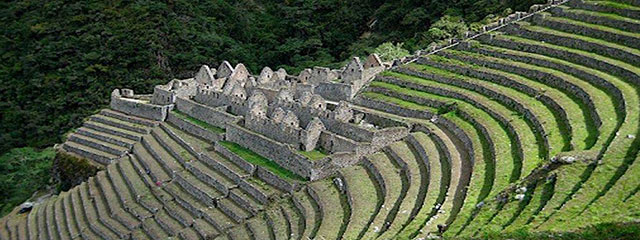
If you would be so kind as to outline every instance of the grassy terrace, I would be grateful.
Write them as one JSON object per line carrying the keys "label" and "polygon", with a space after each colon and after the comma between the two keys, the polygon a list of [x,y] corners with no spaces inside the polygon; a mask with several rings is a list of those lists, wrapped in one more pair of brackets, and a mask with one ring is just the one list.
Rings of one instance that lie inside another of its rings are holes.
{"label": "grassy terrace", "polygon": [[289,181],[306,181],[308,180],[282,167],[276,163],[254,152],[235,143],[226,141],[221,141],[218,143],[226,148],[231,151],[250,163],[263,167],[282,178]]}
{"label": "grassy terrace", "polygon": [[[491,82],[465,76],[431,66],[416,64],[409,64],[406,68],[421,72],[425,72],[439,76],[464,82],[468,82],[477,85],[506,96],[521,104],[533,113],[543,127],[548,140],[548,143],[551,149],[549,155],[553,156],[562,150],[570,147],[570,143],[571,133],[563,125],[559,124],[552,110],[548,108],[534,96],[530,96],[511,88]],[[432,56],[441,60],[457,63],[454,65],[465,66],[471,68],[480,68],[477,66],[441,56]],[[472,92],[476,90],[466,88],[455,88],[461,91]],[[524,119],[532,130],[534,128],[532,122]],[[535,135],[536,141],[542,141],[540,134]],[[488,98],[492,98],[478,91],[477,92]],[[546,152],[546,149],[541,149],[540,153]],[[515,111],[513,108],[509,110]]]}
{"label": "grassy terrace", "polygon": [[[594,217],[602,215],[612,210],[610,221],[614,221],[613,216],[625,215],[620,208],[618,201],[630,194],[632,186],[636,186],[640,183],[637,178],[628,175],[640,171],[636,168],[628,166],[637,156],[637,144],[619,137],[612,142],[603,159],[604,166],[598,166],[591,175],[590,168],[581,163],[562,167],[556,171],[558,178],[554,185],[545,184],[545,190],[536,190],[529,205],[526,206],[512,224],[507,226],[507,231],[514,231],[521,227],[523,223],[531,222],[531,227],[535,227],[542,223],[557,210],[561,208],[564,209],[544,225],[542,229],[563,229],[576,227],[575,223],[584,224],[594,221]],[[637,87],[627,83],[618,78],[582,66],[572,65],[572,66],[599,76],[612,83],[623,92],[624,100],[627,104],[626,112],[631,114],[620,120],[625,122],[620,129],[620,133],[631,132],[637,132],[638,112],[638,94]],[[627,69],[633,72],[640,73],[634,66],[609,58],[589,52],[539,42],[512,36],[498,36],[498,37],[530,44],[540,45],[579,54],[584,56],[613,64]],[[527,27],[534,30],[552,32],[553,34],[579,38],[586,41],[594,42],[609,46],[614,45],[600,40],[572,34],[565,33],[540,27]],[[551,61],[558,64],[571,64],[563,60],[531,54],[526,56],[533,56]],[[580,215],[585,206],[591,203],[595,198],[595,202],[587,211]],[[637,50],[624,47],[620,48],[633,52]],[[500,216],[497,216],[493,223],[500,222]],[[574,193],[576,195],[573,199],[569,200]],[[566,59],[570,61],[578,61],[575,59]],[[628,174],[622,175],[628,169]],[[567,201],[567,206],[561,206]],[[611,191],[606,190],[613,186]],[[505,211],[514,211],[512,208]],[[584,186],[579,184],[584,182]]]}
{"label": "grassy terrace", "polygon": [[[463,130],[470,138],[474,147],[474,156],[475,156],[473,169],[466,197],[463,205],[454,222],[451,224],[448,233],[455,233],[465,225],[470,218],[473,210],[478,203],[484,201],[491,191],[494,182],[495,168],[494,161],[491,157],[488,143],[481,137],[482,133],[470,123],[457,116],[454,111],[441,116],[449,120]],[[364,96],[377,100],[389,102],[408,109],[417,110],[429,109],[435,113],[434,109],[418,104],[400,99],[386,96],[379,94],[373,94],[365,93]],[[447,219],[440,218],[422,231],[426,233],[435,231],[437,224],[443,223]]]}
{"label": "grassy terrace", "polygon": [[395,217],[389,228],[378,238],[385,239],[391,239],[409,222],[413,220],[411,215],[415,207],[422,206],[424,199],[426,188],[428,186],[428,182],[426,178],[427,171],[421,160],[409,147],[407,141],[399,141],[389,145],[389,148],[400,158],[405,162],[410,173],[405,184],[409,185],[405,193],[405,197],[400,204]]}
{"label": "grassy terrace", "polygon": [[[541,26],[521,26],[529,31],[542,33],[549,34],[561,37],[567,37],[594,43],[611,48],[614,48],[619,50],[624,51],[637,56],[640,56],[640,50],[622,45],[600,39],[590,37],[582,35],[578,35],[564,32],[548,28]],[[615,58],[618,56],[613,55],[609,55],[606,57]],[[518,38],[513,35],[514,39],[526,39],[524,38]],[[538,41],[534,41],[528,40],[534,43],[539,43]],[[589,54],[595,54],[591,52],[583,52]],[[568,48],[565,50],[573,50]]]}
{"label": "grassy terrace", "polygon": [[381,204],[382,204],[382,200],[378,198],[378,187],[376,182],[369,175],[366,169],[361,166],[355,166],[347,168],[341,170],[344,177],[345,183],[348,187],[349,193],[348,193],[352,201],[352,208],[356,210],[352,212],[343,237],[345,239],[357,239],[365,229],[378,211]]}
{"label": "grassy terrace", "polygon": [[203,121],[190,116],[186,114],[176,110],[173,110],[172,113],[176,116],[182,119],[204,128],[207,130],[220,134],[225,133],[225,130],[222,128],[214,126]]}
{"label": "grassy terrace", "polygon": [[[443,84],[430,80],[393,72],[385,72],[384,76],[390,76],[403,81],[411,82],[419,85],[440,88],[466,95],[475,101],[494,111],[507,119],[517,132],[518,136],[510,136],[506,129],[506,126],[502,126],[498,121],[482,110],[465,101],[433,94],[425,94],[419,91],[406,89],[396,85],[385,83],[375,82],[371,85],[386,88],[398,92],[435,100],[448,103],[455,103],[458,109],[470,114],[488,129],[496,147],[496,159],[500,159],[504,161],[498,162],[499,166],[503,166],[505,168],[496,172],[506,174],[497,180],[501,183],[503,177],[507,179],[506,182],[513,182],[521,176],[521,173],[528,174],[529,171],[541,163],[542,159],[539,157],[538,146],[535,136],[524,120],[514,112],[505,107],[497,102],[483,96],[477,93],[472,92],[452,86]],[[524,159],[520,159],[519,150],[514,148],[516,139],[514,138],[519,138],[522,143]]]}
{"label": "grassy terrace", "polygon": [[[461,61],[457,59],[446,58],[442,56],[433,56],[440,61],[446,61],[446,63],[451,65],[475,69],[481,72],[485,72],[502,76],[540,91],[540,94],[544,94],[550,97],[558,104],[563,106],[563,110],[567,113],[567,118],[572,127],[571,131],[559,122],[566,121],[541,101],[537,100],[537,96],[531,96],[512,88],[499,84],[475,78],[472,78],[431,67],[430,66],[429,72],[441,72],[438,74],[453,78],[474,83],[510,97],[514,100],[530,110],[536,117],[544,129],[547,136],[549,147],[549,156],[553,156],[562,151],[566,151],[572,148],[583,149],[586,144],[587,133],[579,128],[584,125],[584,118],[579,106],[572,101],[570,97],[554,89],[550,91],[547,90],[548,86],[541,84],[534,84],[532,80],[516,75],[478,66],[472,63]],[[469,52],[463,52],[451,50],[445,51],[454,55],[459,55],[480,57],[481,55]]]}
{"label": "grassy terrace", "polygon": [[[608,138],[613,133],[618,121],[622,120],[617,118],[618,115],[615,110],[614,100],[603,90],[587,82],[572,75],[550,68],[543,67],[505,59],[495,58],[486,56],[481,59],[492,62],[528,69],[539,72],[547,73],[555,76],[567,82],[574,84],[584,90],[590,97],[595,107],[595,111],[601,119],[602,123],[599,130],[600,136],[595,139],[596,141],[593,145],[595,150],[606,146]],[[500,35],[495,37],[497,38],[513,40],[518,42],[535,43],[538,45],[546,46],[548,44],[512,36]],[[591,122],[587,129],[596,129]],[[586,103],[580,103],[582,108],[586,108]],[[591,117],[585,117],[590,121]]]}
{"label": "grassy terrace", "polygon": [[[630,87],[631,87],[620,79],[616,77],[601,71],[595,70],[591,68],[576,64],[556,58],[530,53],[521,52],[497,47],[482,45],[482,48],[493,51],[498,52],[506,53],[511,55],[528,57],[544,61],[551,63],[555,66],[561,66],[563,65],[589,74],[605,80],[617,87],[625,96],[633,95],[633,93],[629,91],[631,89],[624,89]],[[618,121],[612,132],[616,131],[619,125],[624,119],[627,111],[621,112],[616,111]],[[622,102],[628,104],[637,104],[627,97],[623,99],[615,99],[612,94],[608,96],[615,102]],[[611,138],[606,135],[606,131],[602,131],[605,135],[601,139],[607,141]],[[610,143],[606,142],[601,142],[605,146]]]}
{"label": "grassy terrace", "polygon": [[386,217],[393,213],[393,208],[398,204],[397,200],[402,196],[404,187],[403,185],[402,176],[400,176],[398,168],[393,164],[391,159],[389,159],[387,155],[381,152],[376,153],[368,156],[368,158],[372,164],[382,177],[386,188],[386,192],[382,192],[383,202],[384,207],[380,208],[377,214],[373,219],[368,229],[365,233],[363,239],[371,239],[379,236],[381,228],[382,230],[387,221]]}
{"label": "grassy terrace", "polygon": [[[543,229],[560,229],[565,227],[577,216],[581,214],[583,218],[593,221],[590,217],[600,215],[598,208],[606,203],[611,204],[615,202],[614,198],[603,198],[612,186],[616,185],[619,179],[623,178],[627,171],[634,171],[634,169],[629,170],[629,167],[636,157],[638,150],[638,142],[623,138],[625,134],[633,134],[638,132],[638,91],[637,86],[613,79],[611,82],[615,84],[622,90],[627,106],[626,112],[636,114],[629,114],[619,129],[620,136],[614,138],[604,155],[602,161],[604,164],[599,166],[591,173],[584,177],[584,184],[578,189],[571,200],[567,199],[556,204],[561,206],[564,201],[568,201],[561,212],[545,225],[543,225]],[[556,46],[551,47],[573,52],[616,65],[635,73],[640,73],[639,69],[626,63],[595,54],[579,50]],[[584,208],[597,201],[601,202],[583,214]],[[632,185],[638,180],[633,180],[627,183]]]}
{"label": "grassy terrace", "polygon": [[320,160],[324,158],[328,155],[320,149],[314,149],[316,150],[309,151],[305,151],[299,150],[298,153],[306,157],[310,160],[313,161]]}
{"label": "grassy terrace", "polygon": [[[449,169],[443,169],[441,161],[447,161],[441,158],[436,146],[430,138],[425,133],[420,132],[413,134],[418,143],[427,153],[428,158],[427,165],[429,175],[429,179],[425,197],[421,208],[413,220],[408,223],[396,236],[399,239],[413,239],[415,236],[426,223],[435,213],[432,209],[438,202],[442,202],[444,195],[447,190],[447,185],[450,179],[442,178],[446,175],[441,171],[446,171]],[[419,159],[419,161],[424,161],[423,159]]]}
{"label": "grassy terrace", "polygon": [[316,236],[317,239],[339,239],[343,233],[339,231],[344,223],[345,213],[340,200],[340,193],[333,183],[331,179],[326,179],[319,181],[317,181],[309,185],[318,196],[321,202],[317,203],[321,206],[322,212],[322,221]]}
{"label": "grassy terrace", "polygon": [[548,16],[544,18],[547,20],[566,23],[573,25],[589,28],[595,29],[608,32],[614,34],[616,34],[629,37],[640,38],[640,34],[638,33],[629,32],[614,28],[601,25],[594,24],[582,22],[566,18],[560,17],[556,17]]}

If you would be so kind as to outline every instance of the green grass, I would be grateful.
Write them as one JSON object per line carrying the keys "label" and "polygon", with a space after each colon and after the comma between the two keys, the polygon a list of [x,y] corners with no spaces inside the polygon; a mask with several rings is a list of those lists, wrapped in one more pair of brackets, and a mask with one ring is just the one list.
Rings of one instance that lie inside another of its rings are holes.
{"label": "green grass", "polygon": [[28,147],[23,148],[14,148],[0,156],[0,193],[0,216],[4,216],[17,206],[31,197],[33,193],[49,184],[51,177],[50,173],[55,155],[56,154],[53,148],[47,148],[43,150],[39,150]]}
{"label": "green grass", "polygon": [[314,161],[319,160],[324,158],[329,155],[318,149],[314,149],[316,150],[309,151],[305,151],[299,150],[298,153],[308,158],[309,160]]}
{"label": "green grass", "polygon": [[[509,233],[487,233],[481,236],[472,238],[475,239],[480,239],[503,240],[511,239],[526,240],[615,240],[635,240],[640,234],[640,224],[636,223],[605,223],[587,227],[586,227],[577,231],[569,232],[534,232],[524,229]],[[458,239],[468,239],[466,238],[455,238]]]}
{"label": "green grass", "polygon": [[204,128],[215,133],[222,134],[226,131],[222,128],[214,126],[201,120],[197,119],[179,111],[175,110],[174,109],[173,114],[181,119],[185,120]]}
{"label": "green grass", "polygon": [[[634,156],[630,156],[634,150],[638,148],[637,144],[627,140],[622,136],[613,139],[603,156],[602,161],[604,164],[597,167],[589,176],[585,176],[589,180],[583,180],[584,186],[576,191],[574,196],[570,198],[562,198],[569,200],[560,212],[552,220],[545,224],[543,228],[556,229],[561,229],[573,226],[572,221],[584,208],[588,206],[596,200],[604,201],[605,202],[610,201],[611,207],[617,204],[610,198],[597,199],[606,194],[608,190],[617,180],[621,178],[626,171]],[[638,133],[638,91],[637,86],[620,81],[619,79],[612,78],[608,80],[616,85],[623,93],[624,100],[627,102],[625,111],[629,113],[623,123],[620,127],[619,132],[626,133]],[[545,44],[545,46],[582,55],[591,58],[610,63],[636,73],[640,72],[637,68],[626,63],[589,52],[549,44]],[[584,212],[586,215],[581,218],[589,221],[579,221],[583,224],[599,219],[598,216],[604,214],[597,211]],[[530,44],[541,44],[534,41],[522,39],[517,37],[508,36],[509,39]],[[554,198],[549,202],[559,207],[563,205],[564,201]],[[544,211],[545,215],[550,213]]]}
{"label": "green grass", "polygon": [[219,144],[236,154],[245,160],[251,163],[265,168],[280,177],[286,180],[293,181],[308,181],[304,178],[282,167],[276,163],[250,150],[235,143],[226,141],[220,141]]}

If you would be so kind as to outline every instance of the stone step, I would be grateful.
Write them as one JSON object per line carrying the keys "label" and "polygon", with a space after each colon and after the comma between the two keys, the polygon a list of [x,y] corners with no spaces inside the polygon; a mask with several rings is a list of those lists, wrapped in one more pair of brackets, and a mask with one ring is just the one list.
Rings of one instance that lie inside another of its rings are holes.
{"label": "stone step", "polygon": [[232,219],[236,222],[239,223],[252,216],[250,212],[245,209],[241,207],[235,202],[229,198],[224,198],[217,201],[217,206],[221,211]]}
{"label": "stone step", "polygon": [[36,240],[38,236],[38,232],[37,213],[37,208],[35,205],[34,208],[29,212],[27,222],[27,228],[29,239],[34,240]]}
{"label": "stone step", "polygon": [[[43,203],[39,205],[38,204],[37,213],[37,217],[38,240],[55,239],[57,238],[54,236],[49,237],[45,214],[47,204],[53,204],[53,200],[51,200],[47,203]],[[62,221],[61,224],[63,223]]]}
{"label": "stone step", "polygon": [[83,182],[80,186],[76,187],[75,194],[78,202],[82,204],[82,208],[84,212],[86,221],[94,232],[101,236],[105,235],[114,238],[122,239],[128,237],[128,234],[125,232],[117,232],[110,228],[102,224],[98,217],[98,215],[94,206],[86,191],[85,192],[87,184]]}
{"label": "stone step", "polygon": [[203,218],[214,226],[220,232],[225,232],[229,229],[236,225],[236,222],[231,218],[222,212],[220,209],[216,208],[207,208],[205,209],[201,209]]}
{"label": "stone step", "polygon": [[154,127],[158,125],[158,122],[151,120],[134,116],[129,115],[124,113],[109,109],[105,109],[101,110],[100,115],[106,116],[124,121],[149,127]]}
{"label": "stone step", "polygon": [[195,161],[186,165],[187,170],[193,175],[202,181],[214,187],[224,195],[228,194],[230,190],[237,187],[237,185],[225,176],[213,170],[199,161]]}
{"label": "stone step", "polygon": [[251,233],[248,228],[246,224],[239,224],[230,231],[228,235],[229,235],[229,238],[233,240],[237,240],[252,239],[252,237]]}
{"label": "stone step", "polygon": [[279,208],[274,208],[266,210],[266,221],[271,230],[273,235],[275,239],[289,239],[291,232],[285,217],[281,209]]}
{"label": "stone step", "polygon": [[[439,89],[437,94],[467,102],[491,115],[502,123],[515,141],[514,145],[518,150],[518,158],[522,159],[524,155],[521,142],[529,138],[538,142],[538,154],[547,159],[550,151],[557,153],[564,147],[565,142],[560,133],[552,113],[535,98],[509,88],[488,84],[484,81],[473,78],[467,78],[448,71],[442,71],[437,67],[438,63],[425,59],[419,59],[430,66],[418,65],[412,65],[399,71],[403,73],[429,80],[419,83],[416,89],[421,87]],[[452,51],[448,51],[437,55],[453,59],[462,54]],[[550,142],[561,146],[556,150],[550,150]],[[405,86],[414,84],[402,82]],[[509,115],[521,115],[516,118]],[[570,143],[566,140],[567,148]],[[548,139],[551,133],[553,138]]]}
{"label": "stone step", "polygon": [[[81,229],[78,225],[76,217],[74,213],[74,207],[71,202],[71,198],[67,196],[69,196],[69,192],[65,192],[64,195],[60,195],[60,199],[59,200],[62,205],[61,208],[64,214],[64,222],[69,235],[69,239],[73,239],[78,238],[81,234]],[[49,236],[56,236],[56,230],[55,228],[57,220],[53,217],[55,216],[51,210],[52,206],[50,205],[47,209],[47,226],[49,229]],[[58,232],[60,239],[66,239],[67,237],[62,234]],[[63,227],[59,227],[60,229]]]}
{"label": "stone step", "polygon": [[[527,39],[536,40],[531,43],[536,43],[535,50],[531,51],[529,47],[520,47],[518,50],[530,52],[536,52],[541,53],[537,49],[545,43],[549,43],[570,48],[577,49],[624,61],[636,66],[640,66],[640,50],[635,48],[617,44],[613,42],[586,36],[573,34],[553,29],[540,26],[533,26],[523,25],[514,28],[507,32],[511,37],[516,36]],[[513,45],[517,43],[504,42],[505,37],[499,36],[496,39],[502,44]],[[564,55],[569,61],[576,62],[571,55]],[[486,38],[479,38],[484,41],[487,41]],[[589,62],[578,61],[584,64]]]}
{"label": "stone step", "polygon": [[326,179],[309,184],[308,192],[313,197],[320,207],[322,216],[322,222],[317,233],[316,238],[323,239],[338,239],[342,237],[339,230],[344,223],[345,215],[340,198],[340,194],[331,179]]}
{"label": "stone step", "polygon": [[150,175],[154,182],[165,182],[170,181],[173,177],[169,175],[163,167],[161,167],[154,157],[151,156],[145,147],[140,144],[138,144],[133,147],[132,151],[135,157],[140,163],[144,169],[146,174]]}
{"label": "stone step", "polygon": [[110,230],[116,234],[119,238],[124,239],[129,238],[130,232],[127,228],[123,226],[114,219],[113,219],[108,216],[103,216],[97,209],[95,202],[102,200],[93,198],[89,191],[88,184],[85,182],[78,187],[79,189],[80,196],[85,208],[85,212],[86,212],[90,222],[96,224],[102,225]]}
{"label": "stone step", "polygon": [[17,231],[12,224],[11,226],[9,219],[7,219],[2,222],[2,227],[3,231],[6,231],[8,236],[10,236],[6,239],[18,239],[17,232]]}
{"label": "stone step", "polygon": [[96,122],[102,123],[113,127],[130,131],[135,132],[141,134],[148,134],[149,132],[149,128],[145,126],[133,123],[120,120],[119,119],[106,116],[102,115],[93,115],[89,117],[89,120]]}
{"label": "stone step", "polygon": [[[53,200],[49,203],[43,203],[43,208],[44,206],[46,210],[53,206],[53,217],[56,223],[54,227],[55,227],[55,233],[52,233],[52,235],[42,233],[44,229],[40,229],[40,234],[45,235],[52,239],[70,239],[73,237],[70,233],[69,226],[67,222],[72,220],[66,217],[64,208],[63,204],[65,200],[59,197],[63,195],[59,195],[57,199]],[[75,235],[77,235],[77,231],[75,226],[72,226]],[[44,219],[48,219],[48,216],[40,215],[40,217]],[[47,223],[50,221],[46,220],[45,223],[48,229],[51,229]]]}
{"label": "stone step", "polygon": [[261,213],[247,221],[247,225],[250,232],[254,239],[258,240],[259,239],[273,239],[271,235],[271,231],[267,222],[266,222],[264,213]]}
{"label": "stone step", "polygon": [[67,141],[75,142],[76,143],[87,146],[96,150],[112,154],[119,157],[125,154],[130,149],[97,139],[77,134],[70,134],[67,139]]}
{"label": "stone step", "polygon": [[198,232],[192,228],[184,228],[178,235],[179,239],[184,240],[197,240],[201,239]]}
{"label": "stone step", "polygon": [[169,202],[165,203],[164,208],[164,209],[167,213],[169,215],[179,222],[183,227],[187,227],[191,226],[196,216],[192,214],[178,203],[174,201]]}
{"label": "stone step", "polygon": [[351,212],[350,219],[343,236],[346,239],[358,239],[367,228],[375,216],[382,204],[382,199],[378,199],[378,193],[381,189],[368,173],[364,167],[360,166],[355,166],[346,168],[340,170],[341,175],[344,180],[344,184],[351,208],[355,210]]}
{"label": "stone step", "polygon": [[173,125],[169,124],[163,124],[161,127],[167,132],[169,136],[173,136],[174,140],[178,138],[185,143],[182,143],[188,145],[195,151],[198,153],[205,153],[210,159],[215,160],[219,163],[223,165],[237,175],[241,177],[245,177],[251,175],[242,168],[214,151],[213,150],[213,143],[183,131]]}
{"label": "stone step", "polygon": [[188,211],[193,215],[200,218],[202,214],[201,209],[209,208],[205,204],[186,191],[185,189],[175,182],[172,182],[165,185],[164,188],[169,194],[173,196],[176,203],[181,206]]}
{"label": "stone step", "polygon": [[405,141],[393,143],[383,150],[397,162],[402,162],[406,168],[403,171],[403,175],[407,177],[406,182],[408,186],[405,192],[405,196],[402,200],[402,202],[397,208],[395,217],[386,230],[379,238],[391,238],[397,234],[406,224],[413,219],[422,206],[426,192],[426,188],[429,182],[426,178],[428,173],[424,165],[421,163]]}
{"label": "stone step", "polygon": [[64,143],[62,148],[67,151],[76,154],[80,156],[91,160],[99,164],[105,165],[109,164],[113,161],[118,158],[118,156],[105,152],[83,145],[73,142],[68,142]]}
{"label": "stone step", "polygon": [[184,227],[184,226],[171,216],[164,210],[161,210],[156,213],[155,212],[154,218],[158,224],[168,235],[173,236],[177,236],[179,232],[181,232]]}
{"label": "stone step", "polygon": [[136,142],[130,139],[115,135],[104,132],[98,131],[85,127],[81,127],[75,131],[76,134],[96,139],[126,148],[127,149],[131,149]]}
{"label": "stone step", "polygon": [[163,148],[157,141],[154,137],[150,136],[145,136],[142,140],[142,145],[146,148],[148,152],[159,164],[165,171],[172,175],[176,172],[182,171],[184,169],[181,164]]}
{"label": "stone step", "polygon": [[245,191],[239,188],[235,188],[230,191],[229,192],[228,197],[235,202],[240,206],[248,211],[253,215],[257,214],[260,211],[264,209],[264,206],[259,202],[252,196]]}
{"label": "stone step", "polygon": [[292,198],[295,204],[304,217],[305,223],[305,228],[302,235],[302,239],[314,239],[317,231],[318,230],[322,220],[321,213],[319,207],[313,198],[308,194],[306,190],[301,190],[303,191],[294,192]]}
{"label": "stone step", "polygon": [[91,120],[83,122],[83,127],[85,127],[99,132],[103,132],[125,138],[131,140],[135,141],[139,141],[141,140],[141,136],[142,134],[135,132],[115,127],[100,122],[96,122]]}
{"label": "stone step", "polygon": [[[207,143],[203,140],[193,136],[169,124],[162,123],[161,127],[167,135],[173,139],[178,145],[182,146],[186,151],[192,155],[193,155],[195,151],[199,161],[192,163],[199,165],[203,163],[207,166],[223,175],[228,179],[250,194],[263,204],[266,203],[269,197],[281,194],[275,189],[271,188],[263,182],[254,178],[248,178],[251,176],[248,173],[229,160],[223,157],[214,151],[207,150],[207,148],[212,148],[211,144]],[[232,184],[228,181],[227,188],[231,188]]]}
{"label": "stone step", "polygon": [[110,210],[107,205],[107,201],[103,194],[104,194],[95,182],[95,180],[92,176],[87,182],[89,195],[95,205],[98,215],[101,221],[106,225],[113,229],[117,229],[117,232],[124,232],[128,230],[130,231],[138,227],[139,227],[140,223],[136,220],[132,218],[128,218],[124,213],[124,209],[119,209],[114,213],[110,212]]}
{"label": "stone step", "polygon": [[198,159],[200,154],[192,144],[184,140],[180,135],[176,133],[170,128],[168,124],[162,123],[159,128],[155,128],[151,131],[153,135],[163,147],[165,147],[168,152],[177,159],[184,165],[186,162],[190,162]]}
{"label": "stone step", "polygon": [[201,238],[206,239],[212,239],[218,236],[220,233],[214,225],[203,219],[195,219],[193,224],[193,228],[198,234]]}
{"label": "stone step", "polygon": [[124,158],[117,163],[118,169],[124,180],[132,191],[134,200],[151,212],[155,212],[161,208],[162,208],[162,203],[156,199],[146,183],[142,179],[141,174],[146,174],[143,172],[138,172],[133,165],[132,162],[131,156],[128,158]]}
{"label": "stone step", "polygon": [[105,176],[104,172],[98,172],[92,183],[90,183],[90,187],[94,186],[95,191],[92,190],[92,192],[100,192],[104,198],[107,207],[112,217],[116,219],[121,222],[125,226],[139,226],[140,222],[136,216],[127,211],[122,205],[118,195],[113,188],[109,180]]}
{"label": "stone step", "polygon": [[112,164],[107,167],[107,173],[104,179],[101,174],[97,174],[97,178],[100,180],[110,181],[109,182],[115,191],[118,196],[122,205],[127,211],[131,213],[139,219],[151,217],[154,214],[145,208],[138,204],[134,196],[132,196],[131,192],[127,186],[126,182],[123,179],[117,168],[117,164]]}
{"label": "stone step", "polygon": [[132,240],[151,240],[153,239],[149,236],[147,234],[144,230],[140,228],[141,229],[136,229],[136,230],[132,232],[131,237]]}
{"label": "stone step", "polygon": [[383,203],[380,209],[368,228],[365,233],[364,238],[371,238],[378,235],[385,227],[386,220],[389,215],[394,215],[393,210],[396,205],[399,204],[398,200],[401,200],[403,187],[402,179],[399,174],[400,171],[384,153],[377,153],[367,157],[367,161],[365,161],[364,165],[372,174],[378,183],[377,183],[382,191]]}
{"label": "stone step", "polygon": [[25,218],[18,220],[17,230],[18,238],[20,240],[27,240],[29,239],[27,227],[27,219],[23,219]]}
{"label": "stone step", "polygon": [[162,228],[154,218],[146,218],[142,223],[142,228],[147,235],[153,239],[169,239],[170,237]]}
{"label": "stone step", "polygon": [[290,199],[288,199],[280,204],[281,209],[288,223],[290,230],[290,239],[301,239],[304,229],[305,225],[304,218],[298,210],[294,205]]}
{"label": "stone step", "polygon": [[87,239],[96,239],[100,238],[114,240],[119,238],[116,235],[107,229],[98,227],[94,224],[89,222],[86,216],[83,203],[80,202],[80,198],[78,194],[78,188],[72,188],[66,198],[70,198],[71,204],[73,207],[73,211],[78,229],[82,238]]}
{"label": "stone step", "polygon": [[179,173],[175,180],[179,185],[192,195],[201,201],[208,206],[215,206],[215,201],[220,198],[224,197],[224,195],[216,189],[209,185],[201,181],[193,176],[189,174],[185,174]]}
{"label": "stone step", "polygon": [[0,238],[4,240],[8,240],[12,238],[11,237],[10,234],[9,229],[6,228],[6,223],[7,225],[8,218],[5,218],[0,221]]}
{"label": "stone step", "polygon": [[[440,157],[439,151],[447,151],[447,149],[438,149],[437,145],[423,132],[416,132],[409,135],[406,140],[410,147],[416,152],[416,156],[425,166],[428,176],[426,194],[421,208],[412,221],[407,224],[397,236],[400,238],[411,238],[418,234],[421,228],[425,226],[431,218],[436,212],[435,208],[439,204],[441,207],[448,187],[450,182],[448,171],[448,163],[443,164],[441,161],[448,161]],[[448,208],[446,211],[449,212]]]}

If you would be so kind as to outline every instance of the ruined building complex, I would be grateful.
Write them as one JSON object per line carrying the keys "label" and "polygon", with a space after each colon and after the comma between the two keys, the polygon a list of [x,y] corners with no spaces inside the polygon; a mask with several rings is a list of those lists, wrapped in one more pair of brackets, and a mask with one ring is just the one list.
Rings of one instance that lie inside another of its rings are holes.
{"label": "ruined building complex", "polygon": [[193,77],[155,86],[153,94],[138,94],[128,89],[114,89],[109,108],[89,117],[82,126],[69,134],[59,150],[82,158],[101,169],[95,176],[65,192],[32,204],[33,208],[20,207],[0,221],[0,239],[422,239],[433,237],[478,237],[486,233],[528,231],[569,231],[604,222],[638,222],[640,214],[639,118],[640,114],[640,2],[636,0],[600,1],[551,1],[543,5],[534,5],[529,12],[518,12],[457,39],[452,39],[390,63],[383,63],[374,53],[363,60],[355,56],[341,69],[314,67],[293,75],[266,67],[260,73],[251,73],[243,64],[224,61],[216,69],[204,64]]}

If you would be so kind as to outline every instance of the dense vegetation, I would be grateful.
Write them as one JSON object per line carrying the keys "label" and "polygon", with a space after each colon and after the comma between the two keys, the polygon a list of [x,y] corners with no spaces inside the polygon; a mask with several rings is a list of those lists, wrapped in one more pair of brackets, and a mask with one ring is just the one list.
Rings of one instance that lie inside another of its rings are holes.
{"label": "dense vegetation", "polygon": [[0,193],[0,217],[11,211],[17,205],[28,199],[35,191],[49,184],[51,177],[50,173],[55,153],[52,148],[48,148],[41,151],[26,147],[28,148],[17,148],[5,153],[0,156]]}
{"label": "dense vegetation", "polygon": [[[282,67],[292,72],[314,65],[334,65],[353,55],[363,55],[385,41],[405,42],[404,47],[411,50],[426,46],[430,42],[457,33],[466,26],[462,21],[475,22],[492,13],[503,13],[506,9],[523,10],[537,0],[479,0],[385,1],[363,0],[346,1],[334,0],[241,1],[203,1],[183,0],[161,1],[65,1],[23,1],[0,2],[0,20],[4,25],[0,31],[0,151],[23,146],[44,147],[60,141],[63,134],[81,123],[83,118],[108,103],[108,93],[115,88],[128,87],[140,92],[150,92],[154,84],[163,83],[172,78],[189,76],[203,63],[214,65],[224,59],[234,62],[243,62],[255,73],[263,66]],[[446,14],[451,16],[436,24]]]}

